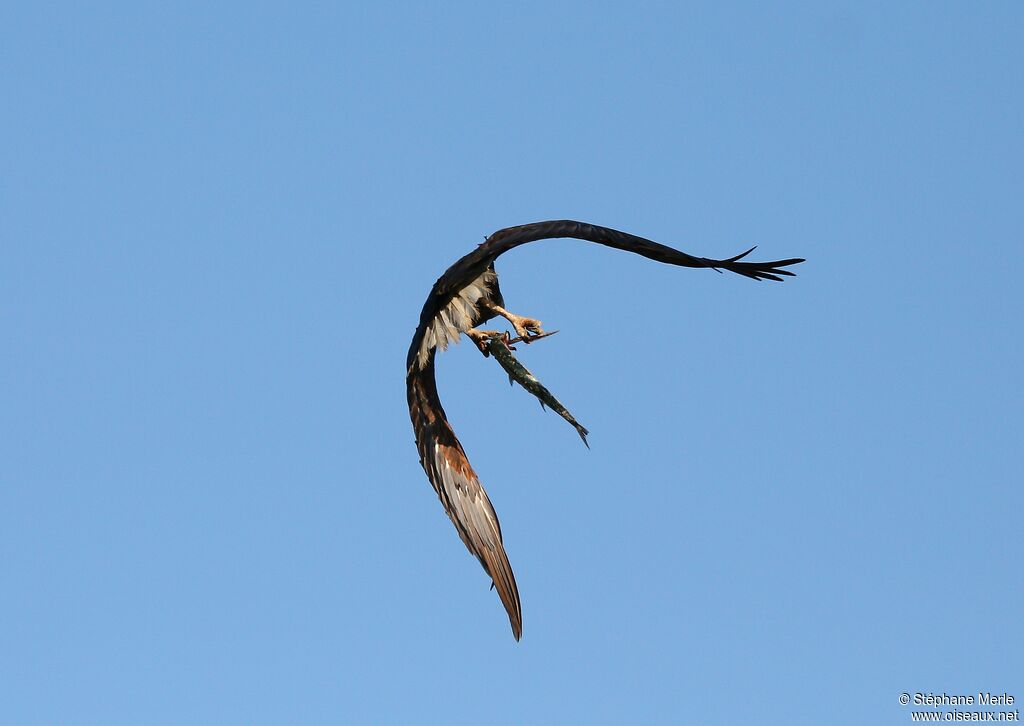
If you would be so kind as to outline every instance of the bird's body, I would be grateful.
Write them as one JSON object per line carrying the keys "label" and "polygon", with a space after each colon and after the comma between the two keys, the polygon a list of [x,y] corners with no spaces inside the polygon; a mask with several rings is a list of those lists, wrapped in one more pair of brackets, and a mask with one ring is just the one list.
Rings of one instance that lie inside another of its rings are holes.
{"label": "bird's body", "polygon": [[765,263],[741,262],[748,252],[729,259],[717,260],[695,257],[656,242],[605,227],[567,220],[529,224],[500,230],[455,263],[436,281],[425,303],[407,357],[407,396],[421,464],[447,513],[467,548],[476,556],[490,577],[508,614],[515,639],[520,639],[522,625],[520,601],[515,579],[503,546],[499,520],[463,449],[448,422],[437,392],[434,371],[436,352],[457,341],[462,333],[469,335],[485,353],[495,334],[475,328],[499,314],[509,320],[526,343],[542,334],[539,321],[506,311],[493,261],[501,254],[523,244],[547,238],[575,238],[639,254],[663,263],[687,267],[727,270],[755,279],[782,280],[780,276],[793,274],[780,268],[804,261],[797,258]]}
{"label": "bird's body", "polygon": [[[503,307],[504,303],[493,262],[462,287],[452,292],[450,299],[443,303],[438,300],[437,309],[431,311],[431,317],[424,327],[422,319],[423,335],[417,350],[418,363],[421,367],[425,365],[432,350],[445,350],[448,344],[459,340],[460,335],[494,317],[497,313],[493,311],[493,306]],[[469,274],[459,278],[464,280]]]}

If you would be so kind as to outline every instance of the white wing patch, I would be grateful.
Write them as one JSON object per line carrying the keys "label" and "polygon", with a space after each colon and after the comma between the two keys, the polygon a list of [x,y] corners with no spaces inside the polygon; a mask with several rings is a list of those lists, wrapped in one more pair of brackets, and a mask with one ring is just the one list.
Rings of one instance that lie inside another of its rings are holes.
{"label": "white wing patch", "polygon": [[418,353],[418,364],[420,368],[425,366],[431,350],[445,350],[451,342],[458,343],[461,335],[474,326],[474,319],[478,313],[477,304],[485,295],[488,286],[496,275],[489,269],[460,291],[435,317],[426,331]]}

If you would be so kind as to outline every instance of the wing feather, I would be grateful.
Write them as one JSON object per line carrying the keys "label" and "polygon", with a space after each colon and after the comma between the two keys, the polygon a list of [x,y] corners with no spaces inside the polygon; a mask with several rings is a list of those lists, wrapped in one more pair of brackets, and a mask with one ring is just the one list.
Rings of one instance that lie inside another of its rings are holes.
{"label": "wing feather", "polygon": [[490,577],[507,612],[514,637],[519,641],[522,630],[521,603],[515,578],[504,547],[498,517],[486,493],[447,420],[437,395],[432,358],[426,370],[416,372],[409,377],[408,388],[409,400],[421,465],[464,544],[479,561]]}

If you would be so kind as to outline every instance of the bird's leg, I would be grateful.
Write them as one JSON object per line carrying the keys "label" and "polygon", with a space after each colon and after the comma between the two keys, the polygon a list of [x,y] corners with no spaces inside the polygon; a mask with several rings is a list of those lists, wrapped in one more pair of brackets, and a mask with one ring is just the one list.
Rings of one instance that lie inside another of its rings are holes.
{"label": "bird's leg", "polygon": [[471,339],[485,357],[489,357],[489,349],[488,351],[489,342],[492,337],[501,335],[498,331],[486,330],[481,330],[474,328],[466,331],[466,335]]}
{"label": "bird's leg", "polygon": [[502,307],[492,303],[488,305],[490,311],[505,318],[512,324],[521,340],[526,343],[532,342],[535,338],[543,336],[544,332],[541,327],[541,321],[531,318],[517,315],[508,311]]}
{"label": "bird's leg", "polygon": [[[541,326],[541,321],[531,318],[514,314],[500,306],[493,303],[487,303],[487,308],[489,312],[507,319],[513,326],[518,334],[518,338],[512,339],[506,332],[505,339],[508,344],[523,342],[528,344],[536,340],[553,334],[558,331],[545,332]],[[492,338],[501,334],[496,331],[474,329],[466,330],[466,335],[471,339],[485,357],[490,356],[488,347]]]}

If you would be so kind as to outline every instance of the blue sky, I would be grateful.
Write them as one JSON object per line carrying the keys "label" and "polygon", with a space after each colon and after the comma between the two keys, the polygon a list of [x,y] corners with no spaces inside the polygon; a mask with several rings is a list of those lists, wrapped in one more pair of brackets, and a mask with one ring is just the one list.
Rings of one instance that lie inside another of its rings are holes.
{"label": "blue sky", "polygon": [[[2,372],[0,379],[0,722],[16,724],[545,723],[907,723],[899,693],[1022,692],[1021,373],[1024,13],[1018,3],[604,4],[116,4],[18,3],[0,9],[0,196]],[[497,508],[523,600],[524,638],[517,644],[486,576],[458,539],[418,464],[404,398],[404,357],[425,296],[437,275],[496,228],[550,218],[575,218],[630,231],[702,256],[729,256],[757,243],[760,258],[807,257],[784,285],[676,268],[576,241],[546,241],[512,252],[497,263],[508,307],[563,331],[519,355],[591,432],[591,448],[466,344],[439,359],[439,388],[450,418]]]}

